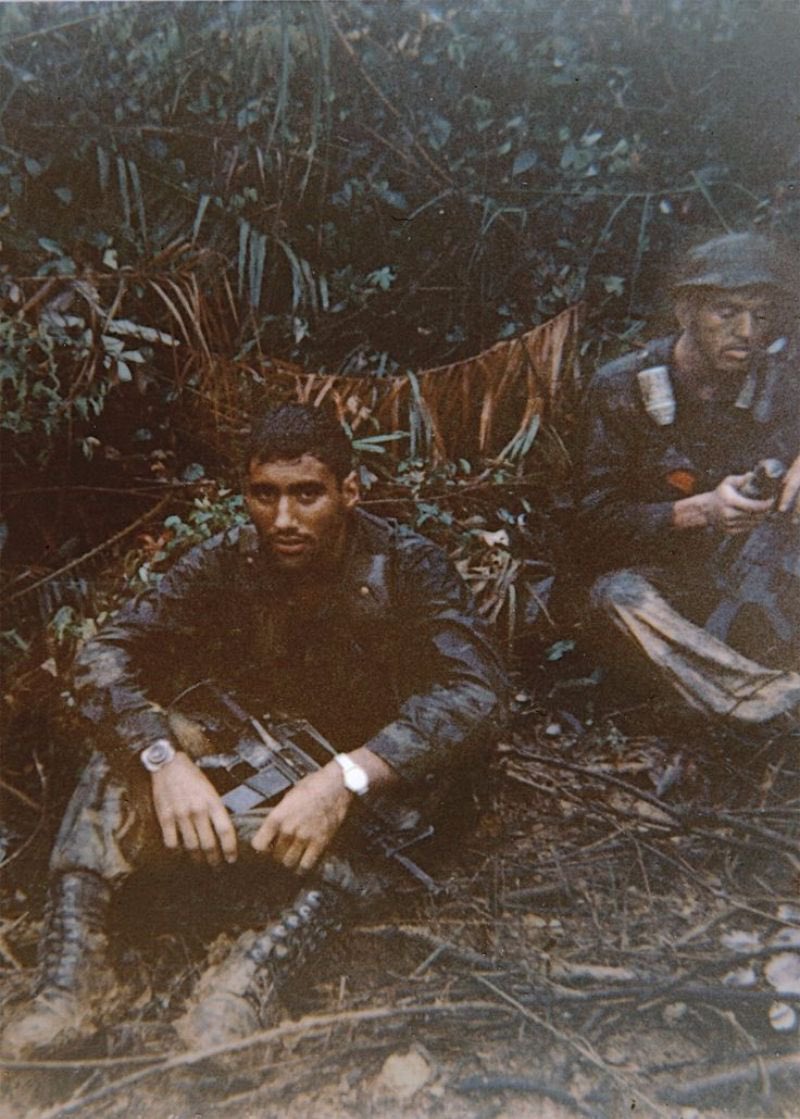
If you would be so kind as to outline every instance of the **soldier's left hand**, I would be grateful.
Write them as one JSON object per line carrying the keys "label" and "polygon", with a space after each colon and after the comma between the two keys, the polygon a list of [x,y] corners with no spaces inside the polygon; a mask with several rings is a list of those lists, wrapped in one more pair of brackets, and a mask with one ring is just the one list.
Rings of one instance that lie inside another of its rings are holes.
{"label": "soldier's left hand", "polygon": [[784,480],[777,508],[780,513],[791,513],[794,522],[800,521],[800,456],[799,454],[789,469]]}
{"label": "soldier's left hand", "polygon": [[256,851],[269,854],[274,860],[288,869],[306,872],[313,868],[332,840],[344,820],[354,796],[343,784],[341,771],[336,763],[331,763],[307,775],[286,793],[261,826],[251,842]]}

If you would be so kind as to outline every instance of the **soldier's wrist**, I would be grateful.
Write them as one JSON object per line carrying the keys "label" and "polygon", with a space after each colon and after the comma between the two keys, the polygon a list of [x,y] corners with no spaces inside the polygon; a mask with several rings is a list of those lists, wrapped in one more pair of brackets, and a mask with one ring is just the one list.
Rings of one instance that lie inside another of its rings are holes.
{"label": "soldier's wrist", "polygon": [[704,493],[680,499],[673,504],[672,519],[672,526],[678,530],[710,527],[714,522],[712,503],[714,494]]}
{"label": "soldier's wrist", "polygon": [[178,752],[174,744],[167,737],[160,737],[151,742],[139,752],[138,757],[140,763],[147,772],[155,774],[173,762]]}
{"label": "soldier's wrist", "polygon": [[370,779],[366,770],[346,753],[337,753],[334,758],[334,762],[340,767],[344,788],[350,793],[362,798],[370,789]]}

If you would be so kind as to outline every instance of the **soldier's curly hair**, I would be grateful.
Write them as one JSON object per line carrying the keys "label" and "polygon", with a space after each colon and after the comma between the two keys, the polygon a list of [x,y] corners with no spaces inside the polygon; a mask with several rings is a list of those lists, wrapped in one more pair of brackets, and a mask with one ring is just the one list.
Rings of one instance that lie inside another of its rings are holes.
{"label": "soldier's curly hair", "polygon": [[306,454],[312,455],[329,468],[340,483],[353,469],[353,452],[349,438],[331,410],[298,403],[286,403],[270,409],[253,423],[245,449],[244,465],[246,470],[252,463],[265,463],[280,460],[295,460]]}

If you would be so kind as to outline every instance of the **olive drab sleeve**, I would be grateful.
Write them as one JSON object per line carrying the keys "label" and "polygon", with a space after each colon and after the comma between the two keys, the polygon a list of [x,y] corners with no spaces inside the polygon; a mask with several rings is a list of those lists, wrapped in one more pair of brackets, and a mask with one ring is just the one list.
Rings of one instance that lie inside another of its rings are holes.
{"label": "olive drab sleeve", "polygon": [[413,690],[399,706],[396,717],[364,744],[409,780],[418,780],[466,762],[466,748],[490,749],[506,711],[507,682],[503,666],[468,590],[441,549],[417,536],[399,540],[395,563],[397,607],[403,618],[402,658],[414,662],[399,665],[399,673],[413,675]]}
{"label": "olive drab sleeve", "polygon": [[226,581],[223,549],[200,545],[181,558],[156,586],[135,597],[77,654],[74,673],[74,687],[80,714],[93,726],[98,745],[108,754],[117,757],[140,751],[156,738],[171,736],[164,704],[174,695],[182,666],[188,668],[209,635],[209,621],[216,589]]}

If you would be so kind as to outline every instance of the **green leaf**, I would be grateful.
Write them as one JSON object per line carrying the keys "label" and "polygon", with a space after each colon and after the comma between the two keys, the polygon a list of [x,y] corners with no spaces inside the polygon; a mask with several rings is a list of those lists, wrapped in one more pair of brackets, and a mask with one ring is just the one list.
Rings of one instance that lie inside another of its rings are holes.
{"label": "green leaf", "polygon": [[522,174],[536,166],[539,161],[539,157],[536,151],[530,149],[518,153],[514,161],[511,173],[513,177]]}
{"label": "green leaf", "polygon": [[50,626],[58,642],[63,641],[70,627],[74,625],[76,621],[76,616],[74,608],[70,606],[61,606],[51,620]]}
{"label": "green leaf", "polygon": [[430,144],[434,149],[439,150],[445,146],[449,139],[452,128],[451,123],[445,118],[437,114],[430,119],[427,130]]}
{"label": "green leaf", "polygon": [[557,641],[546,650],[545,656],[548,661],[553,662],[560,660],[575,648],[575,641],[571,639],[563,639]]}
{"label": "green leaf", "polygon": [[202,194],[199,199],[194,221],[192,233],[192,242],[196,241],[207,208],[212,197],[207,194]]}
{"label": "green leaf", "polygon": [[616,296],[622,296],[625,288],[625,278],[617,275],[608,275],[599,277],[603,285],[605,291]]}
{"label": "green leaf", "polygon": [[200,463],[191,463],[181,472],[181,480],[188,482],[194,482],[199,480],[205,476],[205,469]]}

